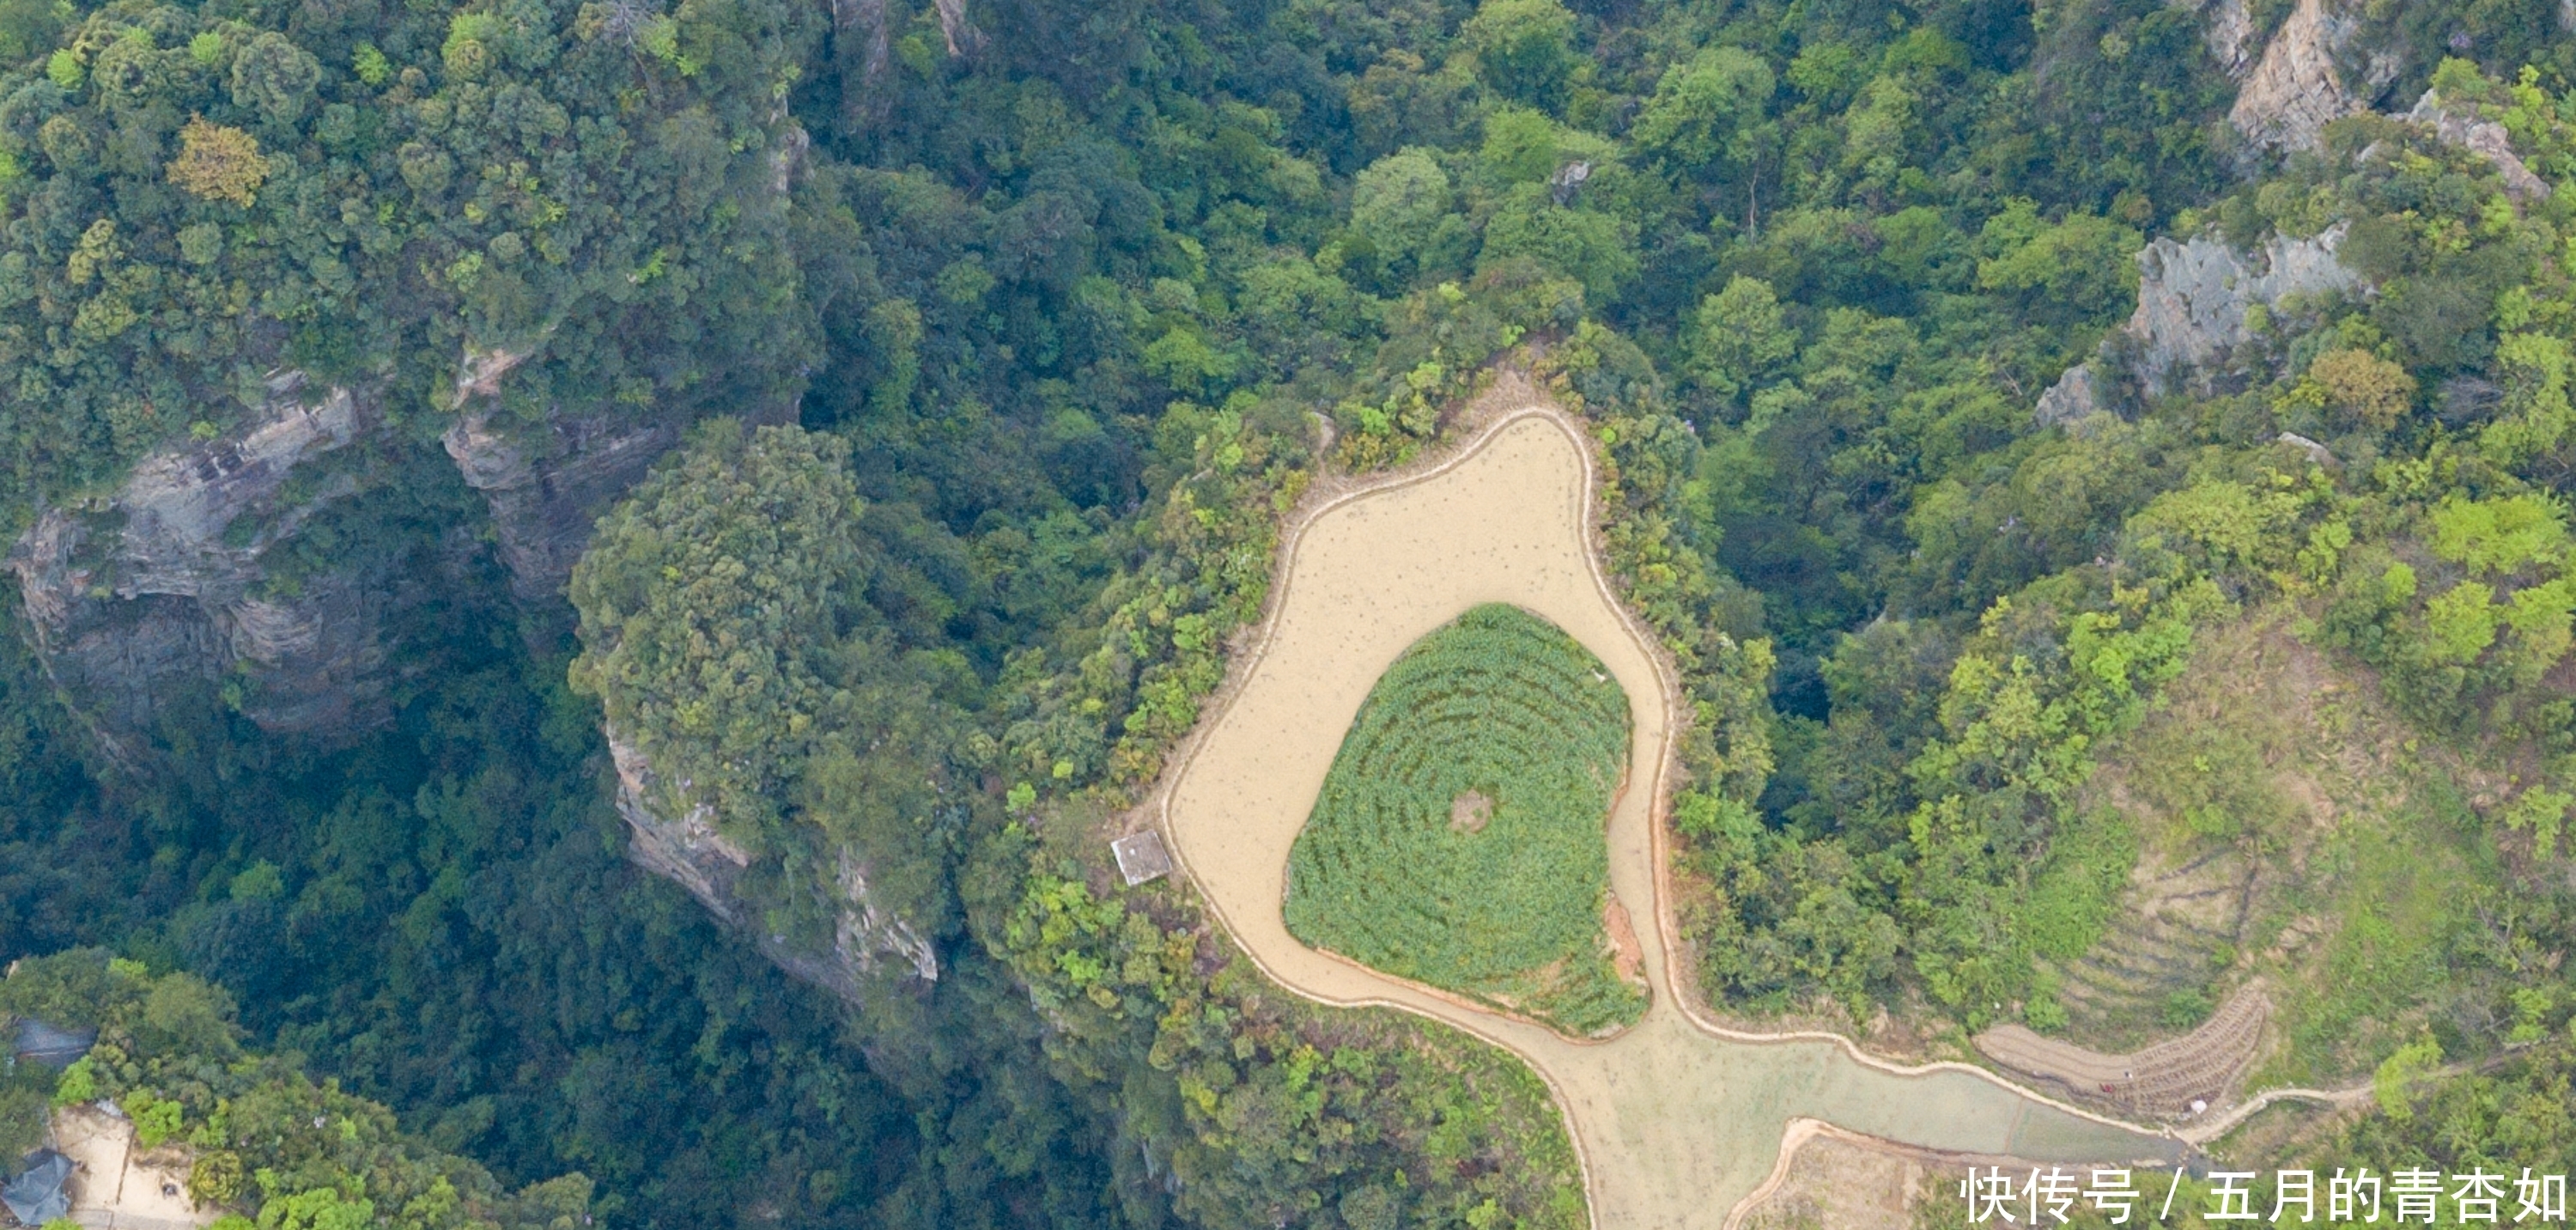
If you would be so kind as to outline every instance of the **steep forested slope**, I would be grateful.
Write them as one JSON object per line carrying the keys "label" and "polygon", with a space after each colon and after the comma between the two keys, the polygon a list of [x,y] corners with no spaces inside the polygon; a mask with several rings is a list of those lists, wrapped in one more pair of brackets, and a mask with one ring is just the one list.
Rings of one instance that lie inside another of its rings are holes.
{"label": "steep forested slope", "polygon": [[[1703,990],[1728,1012],[1895,1020],[1920,1039],[2005,1018],[2069,1024],[2063,981],[2115,918],[2137,838],[2092,805],[2092,767],[2213,633],[2263,611],[2503,785],[2446,817],[2518,907],[2443,942],[2493,952],[2484,1025],[2442,1046],[2480,1052],[2576,1008],[2543,955],[2564,943],[2568,719],[2567,49],[2556,4],[2006,3],[1404,4],[331,3],[0,4],[0,453],[18,588],[0,706],[9,953],[100,943],[225,984],[250,1025],[518,1183],[583,1169],[612,1219],[640,1224],[1564,1221],[1571,1161],[1528,1076],[1415,1026],[1296,1009],[1238,965],[1175,885],[1115,896],[1096,837],[1151,782],[1263,599],[1275,521],[1323,465],[1364,470],[1413,456],[1492,361],[1526,365],[1592,420],[1607,463],[1612,554],[1699,708],[1675,811]],[[2168,811],[2259,857],[2267,828],[2143,751]],[[2337,1038],[2346,1069],[2395,1055],[2412,1003]]]}

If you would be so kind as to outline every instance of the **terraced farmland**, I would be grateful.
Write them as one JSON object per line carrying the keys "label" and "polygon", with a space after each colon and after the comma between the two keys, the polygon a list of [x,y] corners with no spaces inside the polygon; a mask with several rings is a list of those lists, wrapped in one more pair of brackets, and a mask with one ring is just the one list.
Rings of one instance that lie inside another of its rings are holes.
{"label": "terraced farmland", "polygon": [[1416,641],[1373,687],[1341,745],[1314,810],[1292,847],[1284,921],[1298,939],[1381,970],[1510,1009],[1579,1036],[1604,1032],[1635,1022],[1646,1006],[1643,991],[1618,976],[1603,919],[1608,900],[1605,822],[1628,750],[1629,716],[1626,695],[1594,656],[1561,630],[1516,607],[1489,603]]}

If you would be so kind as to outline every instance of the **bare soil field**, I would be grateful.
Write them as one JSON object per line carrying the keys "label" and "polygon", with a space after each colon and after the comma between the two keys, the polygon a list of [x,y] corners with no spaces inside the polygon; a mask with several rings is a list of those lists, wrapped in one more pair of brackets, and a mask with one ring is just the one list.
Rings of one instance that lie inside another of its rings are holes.
{"label": "bare soil field", "polygon": [[1907,1227],[1914,1224],[1917,1205],[1936,1168],[1958,1174],[1965,1166],[1942,1166],[1943,1159],[1928,1159],[1911,1150],[1895,1149],[1808,1119],[1792,1125],[1783,1146],[1785,1155],[1776,1173],[1743,1204],[1735,1223],[1745,1230],[1838,1230],[1843,1227]]}
{"label": "bare soil field", "polygon": [[[1325,1004],[1391,1006],[1445,1022],[1519,1054],[1549,1083],[1569,1120],[1597,1227],[1715,1227],[1772,1172],[1790,1122],[1810,1118],[1883,1140],[1943,1151],[2061,1162],[2168,1164],[2185,1150],[2180,1142],[2016,1088],[1985,1071],[1956,1063],[1901,1069],[1825,1035],[1767,1037],[1724,1030],[1700,1017],[1681,999],[1663,862],[1663,810],[1675,711],[1665,664],[1613,597],[1596,557],[1590,442],[1552,407],[1532,406],[1502,413],[1443,462],[1314,499],[1288,526],[1270,611],[1199,731],[1175,759],[1154,805],[1177,861],[1252,960],[1287,988]],[[1572,634],[1613,672],[1632,703],[1631,765],[1606,829],[1612,893],[1643,913],[1632,929],[1653,1002],[1642,1022],[1606,1041],[1583,1042],[1398,981],[1298,943],[1281,917],[1290,850],[1363,698],[1404,648],[1469,608],[1488,601],[1517,604]]]}
{"label": "bare soil field", "polygon": [[1974,1039],[1978,1049],[2014,1072],[2056,1086],[2061,1095],[2080,1102],[2104,1104],[2129,1117],[2171,1121],[2193,1116],[2192,1102],[2216,1106],[2256,1057],[2271,1009],[2260,980],[2241,986],[2210,1018],[2187,1034],[2124,1054],[2104,1054],[2009,1023],[1989,1030]]}

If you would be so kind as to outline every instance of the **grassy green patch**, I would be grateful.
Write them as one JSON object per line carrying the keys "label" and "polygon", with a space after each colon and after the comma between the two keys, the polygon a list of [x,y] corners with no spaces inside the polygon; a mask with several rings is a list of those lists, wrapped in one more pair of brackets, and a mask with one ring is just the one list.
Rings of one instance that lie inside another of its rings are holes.
{"label": "grassy green patch", "polygon": [[2424,732],[2388,704],[2371,672],[2299,641],[2293,612],[2278,607],[2204,632],[2189,668],[2168,687],[2157,713],[2104,746],[2104,773],[2090,790],[2102,816],[2134,831],[2133,856],[2106,833],[2099,849],[2052,848],[2051,862],[2096,873],[2055,912],[2045,891],[2033,893],[2032,932],[2081,936],[2090,912],[2106,895],[2112,906],[2085,952],[2036,941],[2058,976],[2069,1036],[2098,1049],[2120,1051],[2197,1027],[2246,980],[2261,976],[2274,1010],[2269,1042],[2246,1086],[2347,1086],[2429,1028],[2453,1058],[2488,1053],[2517,1022],[2516,968],[2544,966],[2540,905],[2510,886],[2502,855],[2474,801],[2505,775],[2470,756],[2422,751]]}
{"label": "grassy green patch", "polygon": [[1634,1022],[1643,1011],[1643,993],[1616,976],[1601,922],[1607,886],[1606,817],[1626,756],[1629,728],[1626,697],[1601,663],[1567,634],[1515,607],[1489,603],[1425,637],[1397,660],[1363,703],[1292,852],[1285,921],[1299,939],[1397,975],[1495,1002],[1580,1034]]}
{"label": "grassy green patch", "polygon": [[2472,951],[2479,941],[2476,911],[2496,906],[2503,892],[2499,869],[2483,847],[2460,829],[2466,805],[2438,774],[2419,770],[2408,803],[2379,814],[2356,814],[2323,852],[2318,899],[2337,924],[2322,942],[2318,967],[2286,997],[2281,1018],[2291,1045],[2278,1064],[2282,1078],[2305,1082],[2346,1081],[2367,1071],[2424,1025],[2427,1016],[2446,1016],[2486,999],[2475,990],[2495,977],[2493,956]]}

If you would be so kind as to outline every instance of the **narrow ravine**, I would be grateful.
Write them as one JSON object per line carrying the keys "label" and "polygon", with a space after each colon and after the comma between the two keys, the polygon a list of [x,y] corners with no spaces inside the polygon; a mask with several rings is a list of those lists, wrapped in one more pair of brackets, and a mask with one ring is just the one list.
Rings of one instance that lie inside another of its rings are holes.
{"label": "narrow ravine", "polygon": [[[1726,1032],[1688,1010],[1680,995],[1658,820],[1675,716],[1662,666],[1606,585],[1592,541],[1590,451],[1577,429],[1552,407],[1532,406],[1499,415],[1445,462],[1347,491],[1305,510],[1290,528],[1268,619],[1235,667],[1219,703],[1165,779],[1158,817],[1182,866],[1251,958],[1285,987],[1327,1004],[1393,1006],[1446,1022],[1522,1055],[1556,1092],[1583,1162],[1594,1224],[1602,1228],[1716,1226],[1770,1173],[1789,1122],[1806,1117],[1903,1144],[2048,1161],[2168,1164],[2185,1149],[2178,1141],[2053,1103],[1964,1064],[1908,1069],[1861,1055],[1841,1040],[1819,1035],[1769,1038]],[[1376,680],[1409,644],[1470,607],[1487,601],[1520,604],[1574,635],[1615,673],[1634,710],[1630,775],[1609,822],[1611,889],[1633,909],[1650,902],[1654,925],[1637,927],[1654,1000],[1643,1022],[1612,1039],[1588,1044],[1388,978],[1297,942],[1280,914],[1289,854],[1354,714]]]}

